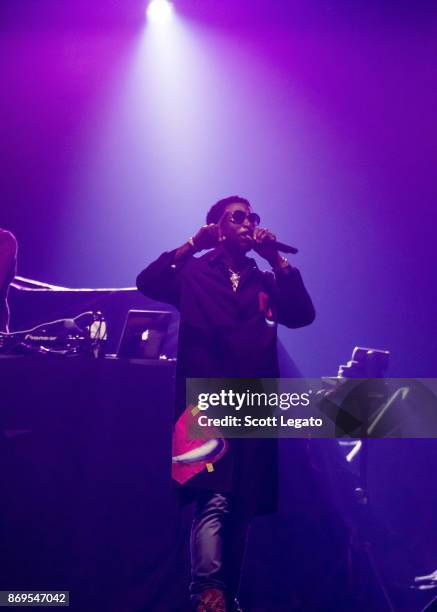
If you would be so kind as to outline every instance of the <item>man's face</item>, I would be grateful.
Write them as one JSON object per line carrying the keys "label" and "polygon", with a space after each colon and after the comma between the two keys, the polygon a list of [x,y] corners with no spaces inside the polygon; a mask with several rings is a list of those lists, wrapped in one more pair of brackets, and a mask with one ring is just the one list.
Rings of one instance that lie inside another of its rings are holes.
{"label": "man's face", "polygon": [[235,203],[227,206],[223,215],[219,223],[222,237],[224,237],[229,245],[243,252],[247,252],[252,248],[253,240],[253,235],[256,225],[249,216],[252,211],[250,207],[241,203]]}

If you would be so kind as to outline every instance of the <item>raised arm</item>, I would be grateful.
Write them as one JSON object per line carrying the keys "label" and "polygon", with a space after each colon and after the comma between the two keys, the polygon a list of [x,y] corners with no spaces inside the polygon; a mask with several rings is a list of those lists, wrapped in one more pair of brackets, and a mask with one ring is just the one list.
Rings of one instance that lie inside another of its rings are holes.
{"label": "raised arm", "polygon": [[137,288],[143,294],[152,299],[171,304],[177,307],[179,306],[179,291],[180,271],[192,257],[196,253],[206,249],[214,248],[218,243],[218,227],[214,224],[210,224],[202,227],[198,232],[179,248],[172,251],[163,253],[157,260],[152,263],[139,274],[136,281]]}
{"label": "raised arm", "polygon": [[299,270],[290,266],[274,267],[275,278],[277,309],[278,307],[278,322],[290,328],[296,328],[306,326],[312,323],[315,318],[315,310],[311,299],[305,287]]}
{"label": "raised arm", "polygon": [[274,296],[278,311],[278,322],[290,328],[297,328],[311,324],[315,318],[315,310],[310,297],[304,285],[299,270],[291,266],[287,259],[279,254],[274,245],[276,238],[272,233],[264,229],[256,229],[254,237],[255,242],[254,250],[261,256],[268,261],[275,275],[268,275],[272,284],[271,290]]}

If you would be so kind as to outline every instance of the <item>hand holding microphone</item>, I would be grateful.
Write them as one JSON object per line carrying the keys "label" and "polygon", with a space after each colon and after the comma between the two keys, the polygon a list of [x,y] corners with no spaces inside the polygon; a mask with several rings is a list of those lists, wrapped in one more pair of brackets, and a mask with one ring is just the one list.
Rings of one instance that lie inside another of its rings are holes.
{"label": "hand holding microphone", "polygon": [[253,235],[254,245],[253,243],[253,248],[259,255],[265,259],[274,267],[283,267],[282,263],[288,261],[279,254],[279,251],[287,253],[292,253],[294,254],[298,252],[296,248],[277,241],[275,235],[267,229],[259,228],[255,228]]}

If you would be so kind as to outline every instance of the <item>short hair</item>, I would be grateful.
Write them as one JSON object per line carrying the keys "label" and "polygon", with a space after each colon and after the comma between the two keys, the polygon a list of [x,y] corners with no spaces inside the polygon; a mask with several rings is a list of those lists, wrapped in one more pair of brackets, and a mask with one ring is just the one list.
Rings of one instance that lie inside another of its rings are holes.
{"label": "short hair", "polygon": [[234,195],[221,199],[212,206],[208,212],[206,218],[206,224],[217,223],[224,213],[226,208],[228,205],[237,203],[246,205],[246,206],[250,207],[250,204],[248,200],[237,195]]}

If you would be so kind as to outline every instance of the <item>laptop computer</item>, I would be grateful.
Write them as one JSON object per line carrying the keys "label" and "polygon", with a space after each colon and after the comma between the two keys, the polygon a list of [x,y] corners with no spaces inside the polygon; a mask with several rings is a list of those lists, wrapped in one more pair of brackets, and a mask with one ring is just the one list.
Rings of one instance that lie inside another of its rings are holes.
{"label": "laptop computer", "polygon": [[129,310],[126,318],[117,352],[117,358],[144,359],[159,359],[164,341],[166,337],[171,315],[170,311],[133,310]]}

